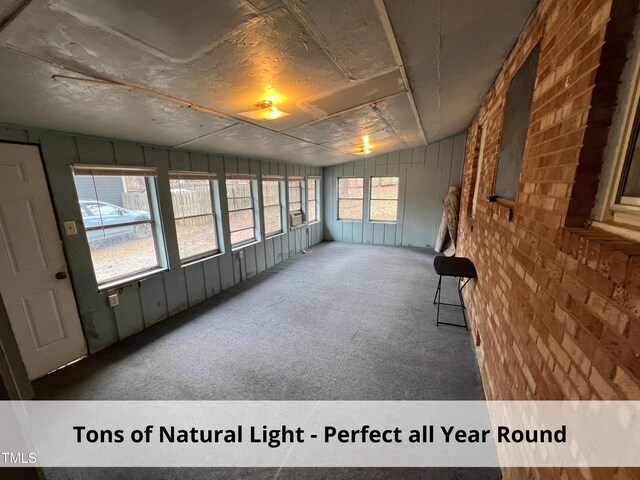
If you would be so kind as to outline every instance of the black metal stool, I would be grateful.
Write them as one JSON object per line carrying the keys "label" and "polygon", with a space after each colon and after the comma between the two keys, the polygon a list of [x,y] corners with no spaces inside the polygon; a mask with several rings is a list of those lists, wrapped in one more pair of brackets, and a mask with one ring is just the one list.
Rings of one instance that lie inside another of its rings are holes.
{"label": "black metal stool", "polygon": [[[434,260],[434,268],[437,274],[440,276],[436,293],[434,297],[433,304],[437,304],[437,325],[442,324],[454,326],[463,327],[468,330],[466,315],[466,309],[462,294],[462,290],[471,279],[477,278],[477,273],[474,265],[468,258],[460,257],[454,257],[436,256]],[[444,303],[440,301],[441,295],[441,284],[443,276],[458,277],[458,295],[460,300],[460,304]],[[439,321],[439,315],[440,305],[458,306],[462,308],[464,323],[463,325]],[[468,279],[460,286],[461,278]]]}

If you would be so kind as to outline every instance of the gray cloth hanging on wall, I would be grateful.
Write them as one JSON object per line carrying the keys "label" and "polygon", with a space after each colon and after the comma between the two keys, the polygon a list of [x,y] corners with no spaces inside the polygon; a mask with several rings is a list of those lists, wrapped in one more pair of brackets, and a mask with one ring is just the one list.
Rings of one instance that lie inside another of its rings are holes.
{"label": "gray cloth hanging on wall", "polygon": [[455,246],[457,239],[458,217],[459,206],[460,188],[456,187],[450,187],[449,191],[443,200],[443,211],[442,218],[438,234],[434,248],[436,252],[442,252],[449,257],[455,255]]}

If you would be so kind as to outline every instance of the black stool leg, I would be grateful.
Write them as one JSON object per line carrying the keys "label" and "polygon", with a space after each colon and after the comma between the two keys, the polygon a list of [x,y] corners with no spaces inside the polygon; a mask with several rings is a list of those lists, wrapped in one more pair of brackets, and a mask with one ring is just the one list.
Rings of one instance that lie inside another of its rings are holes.
{"label": "black stool leg", "polygon": [[460,284],[462,280],[463,279],[459,278],[458,287],[458,293],[462,310],[464,322],[464,326],[467,331],[468,327],[466,315],[466,307],[464,301],[463,295],[462,294],[462,290],[468,281],[468,279],[461,287]]}
{"label": "black stool leg", "polygon": [[436,299],[440,290],[441,286],[441,282],[442,276],[439,276],[439,280],[437,290],[436,290],[433,302],[434,305],[436,303]]}
{"label": "black stool leg", "polygon": [[437,306],[437,321],[436,325],[439,326],[439,314],[441,299],[441,281],[442,277],[440,275],[440,278],[437,293],[438,297]]}

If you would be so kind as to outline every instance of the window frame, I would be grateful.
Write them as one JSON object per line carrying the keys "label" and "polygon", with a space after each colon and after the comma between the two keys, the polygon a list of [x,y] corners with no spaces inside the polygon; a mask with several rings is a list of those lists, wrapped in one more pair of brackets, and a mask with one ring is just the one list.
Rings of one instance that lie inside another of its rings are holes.
{"label": "window frame", "polygon": [[486,117],[480,121],[478,126],[480,138],[479,141],[479,145],[478,158],[476,163],[474,183],[474,188],[470,212],[470,217],[475,218],[479,196],[480,183],[482,171],[484,164],[484,151],[486,143],[486,139],[488,123],[488,118]]}
{"label": "window frame", "polygon": [[[164,232],[162,226],[162,217],[160,213],[156,179],[159,171],[154,167],[124,167],[120,166],[75,164],[71,166],[72,177],[81,176],[102,176],[125,177],[144,177],[146,198],[149,208],[149,220],[126,222],[105,226],[101,218],[101,226],[87,228],[82,221],[82,227],[85,233],[85,238],[90,249],[93,274],[98,291],[106,291],[120,286],[127,285],[166,270],[168,266],[168,258],[164,243]],[[130,226],[134,227],[143,224],[148,224],[150,228],[150,235],[153,241],[156,262],[155,266],[131,272],[115,277],[109,278],[103,281],[99,281],[93,259],[88,232],[93,231],[115,229]],[[80,198],[76,197],[79,211],[89,211],[81,202]],[[94,179],[94,190],[96,194],[96,203],[110,204],[99,199]],[[74,189],[77,195],[78,191],[74,180]],[[113,205],[118,208],[127,209]]]}
{"label": "window frame", "polygon": [[[307,176],[307,197],[306,201],[307,211],[307,219],[310,224],[314,224],[320,222],[319,196],[320,184],[321,177],[317,176]],[[311,219],[309,214],[310,210],[309,205],[311,201],[315,202],[314,219]],[[314,197],[312,200],[310,197],[310,191],[309,186],[311,182],[313,182],[314,188]]]}
{"label": "window frame", "polygon": [[[369,180],[368,219],[369,224],[370,223],[393,224],[397,224],[398,208],[399,203],[400,177],[397,175],[373,175],[369,177]],[[373,178],[392,178],[397,179],[398,190],[398,194],[395,199],[377,198],[373,198]],[[374,219],[371,217],[372,205],[373,201],[381,201],[395,201],[396,206],[395,211],[395,220],[390,220]]]}
{"label": "window frame", "polygon": [[[303,183],[304,183],[304,177],[291,176],[287,178],[287,210],[289,215],[297,213],[301,213],[304,214],[304,210],[303,208],[305,203]],[[298,189],[300,198],[299,202],[300,204],[300,208],[292,211],[291,204],[292,204],[291,197],[291,189]],[[297,187],[290,184],[297,183]]]}
{"label": "window frame", "polygon": [[[227,174],[225,178],[225,186],[227,201],[227,213],[229,217],[229,230],[230,246],[232,250],[237,250],[260,241],[259,234],[259,222],[256,215],[259,205],[256,200],[257,185],[257,178],[255,175],[233,174]],[[251,207],[233,210],[229,209],[229,194],[228,181],[248,180],[250,188],[249,197],[232,197],[235,199],[244,199],[249,198],[251,201]],[[233,230],[231,224],[231,212],[247,211],[252,210],[253,227],[236,230]],[[231,240],[232,233],[248,230],[251,228],[253,231],[253,238],[236,243]]]}
{"label": "window frame", "polygon": [[[342,176],[337,178],[336,187],[336,192],[337,202],[336,217],[337,221],[350,222],[363,222],[364,214],[365,199],[364,176]],[[362,203],[362,213],[360,219],[352,218],[340,218],[340,200],[360,200]],[[348,179],[362,179],[362,197],[340,197],[340,181]]]}
{"label": "window frame", "polygon": [[[286,211],[284,207],[283,196],[285,178],[282,176],[265,176],[267,175],[261,177],[262,195],[262,209],[264,228],[264,233],[265,239],[271,238],[283,234],[285,230],[285,221]],[[280,208],[280,229],[272,232],[267,232],[266,219],[266,208],[277,206]],[[264,182],[276,182],[278,186],[278,204],[267,204],[265,200],[264,187]]]}
{"label": "window frame", "polygon": [[[620,98],[614,116],[608,139],[596,202],[592,217],[592,224],[599,228],[640,243],[640,197],[629,197],[635,201],[627,203],[621,200],[627,174],[633,159],[633,151],[640,141],[640,39],[635,39],[633,49],[624,68],[623,78],[618,88]],[[636,19],[636,27],[640,24],[640,19]]]}
{"label": "window frame", "polygon": [[[208,250],[188,257],[182,258],[180,255],[180,247],[178,238],[178,255],[182,265],[191,263],[218,255],[222,252],[219,228],[219,219],[216,210],[217,205],[215,196],[217,177],[216,173],[183,171],[169,171],[169,180],[171,201],[174,208],[174,223],[177,231],[177,221],[182,220],[201,217],[211,216],[217,248],[212,250]],[[211,213],[191,215],[178,217],[175,214],[175,207],[173,203],[173,196],[171,193],[171,182],[177,180],[182,179],[208,180],[209,196]]]}

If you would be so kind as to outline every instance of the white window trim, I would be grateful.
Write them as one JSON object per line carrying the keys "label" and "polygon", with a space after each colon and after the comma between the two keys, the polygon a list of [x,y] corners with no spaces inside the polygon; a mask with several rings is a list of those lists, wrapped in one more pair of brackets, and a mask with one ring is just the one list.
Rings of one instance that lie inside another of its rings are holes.
{"label": "white window trim", "polygon": [[[640,39],[638,35],[633,37],[630,57],[624,68],[618,92],[619,102],[617,106],[609,133],[595,206],[592,213],[593,226],[630,239],[640,242],[640,206],[619,203],[618,198],[628,152],[632,138],[634,125],[638,111],[638,104],[640,100]],[[636,22],[636,30],[640,25],[640,17]]]}

